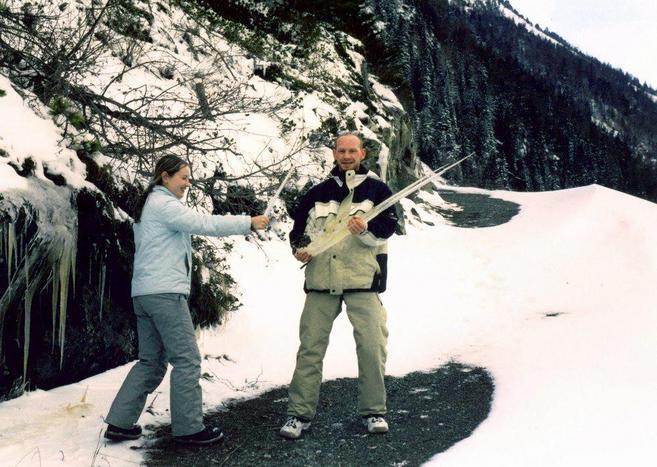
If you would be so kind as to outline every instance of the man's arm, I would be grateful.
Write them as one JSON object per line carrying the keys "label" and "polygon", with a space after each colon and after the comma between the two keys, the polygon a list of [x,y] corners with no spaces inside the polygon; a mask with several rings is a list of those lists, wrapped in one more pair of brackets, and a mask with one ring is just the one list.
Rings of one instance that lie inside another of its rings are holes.
{"label": "man's arm", "polygon": [[313,188],[310,191],[303,195],[293,215],[293,227],[289,235],[289,239],[293,252],[308,245],[310,243],[310,239],[305,235],[305,231],[309,214],[314,204],[313,197],[312,199]]}
{"label": "man's arm", "polygon": [[[365,244],[371,246],[377,246],[381,244],[394,233],[398,220],[394,206],[391,206],[367,223],[366,230],[357,237]],[[374,200],[376,206],[393,194],[386,184],[381,183],[380,187],[377,191]]]}

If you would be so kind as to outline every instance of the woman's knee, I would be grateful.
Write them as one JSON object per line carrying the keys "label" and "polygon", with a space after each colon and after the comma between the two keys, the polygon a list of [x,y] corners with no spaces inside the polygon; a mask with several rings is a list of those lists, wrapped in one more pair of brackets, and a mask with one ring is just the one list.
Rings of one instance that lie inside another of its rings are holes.
{"label": "woman's knee", "polygon": [[147,388],[147,392],[151,392],[162,382],[167,370],[167,365],[165,360],[156,360],[140,359],[138,364],[141,368],[141,372],[144,381]]}
{"label": "woman's knee", "polygon": [[175,368],[192,368],[200,370],[201,366],[201,359],[200,355],[197,350],[196,352],[190,352],[183,354],[181,354],[169,359],[169,363]]}

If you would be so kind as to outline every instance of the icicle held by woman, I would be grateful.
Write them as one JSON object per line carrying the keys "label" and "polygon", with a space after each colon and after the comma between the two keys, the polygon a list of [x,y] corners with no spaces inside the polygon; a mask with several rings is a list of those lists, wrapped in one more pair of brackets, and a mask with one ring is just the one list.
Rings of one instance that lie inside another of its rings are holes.
{"label": "icicle held by woman", "polygon": [[253,229],[264,229],[269,222],[266,216],[203,215],[184,205],[181,200],[191,184],[190,166],[178,156],[166,155],[157,162],[151,183],[140,199],[137,209],[134,226],[135,252],[131,294],[137,319],[139,346],[139,359],[128,374],[115,399],[106,418],[108,426],[104,436],[112,440],[137,439],[141,434],[141,427],[136,423],[144,407],[147,395],[157,388],[165,375],[168,363],[172,364],[170,408],[174,441],[192,444],[212,444],[224,437],[219,430],[206,428],[203,423],[201,388],[199,382],[201,360],[187,301],[190,292],[192,261],[191,234],[219,236],[246,235]]}

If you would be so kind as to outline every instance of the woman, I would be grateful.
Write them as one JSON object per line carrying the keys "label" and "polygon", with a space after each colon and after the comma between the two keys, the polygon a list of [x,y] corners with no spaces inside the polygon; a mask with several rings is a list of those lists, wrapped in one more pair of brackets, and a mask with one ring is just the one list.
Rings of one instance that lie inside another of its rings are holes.
{"label": "woman", "polygon": [[134,222],[135,253],[131,295],[137,319],[139,346],[139,360],[130,371],[119,391],[105,420],[108,424],[104,437],[115,440],[136,439],[141,435],[141,427],[136,423],[144,407],[147,395],[156,389],[165,375],[168,362],[173,366],[170,388],[170,401],[172,432],[175,441],[190,444],[211,444],[221,440],[223,435],[219,430],[204,427],[202,415],[202,396],[199,381],[201,359],[187,302],[190,290],[192,261],[191,234],[222,236],[248,234],[251,229],[264,229],[269,222],[266,216],[203,215],[185,206],[181,201],[187,188],[191,186],[190,167],[185,161],[175,155],[167,155],[158,160],[152,181],[140,199]]}

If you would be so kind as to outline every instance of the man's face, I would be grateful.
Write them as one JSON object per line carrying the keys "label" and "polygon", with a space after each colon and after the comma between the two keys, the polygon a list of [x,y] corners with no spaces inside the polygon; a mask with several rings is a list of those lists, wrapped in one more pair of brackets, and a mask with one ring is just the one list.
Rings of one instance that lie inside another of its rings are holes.
{"label": "man's face", "polygon": [[356,135],[345,135],[337,139],[333,152],[335,160],[342,171],[358,169],[362,160],[364,159],[366,152],[361,146],[361,141]]}

